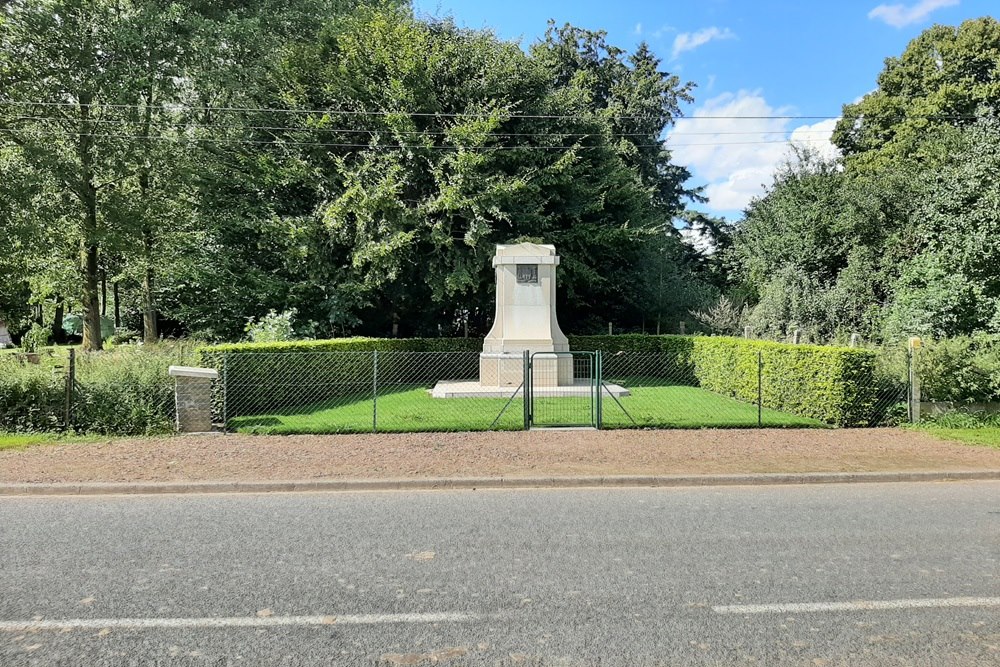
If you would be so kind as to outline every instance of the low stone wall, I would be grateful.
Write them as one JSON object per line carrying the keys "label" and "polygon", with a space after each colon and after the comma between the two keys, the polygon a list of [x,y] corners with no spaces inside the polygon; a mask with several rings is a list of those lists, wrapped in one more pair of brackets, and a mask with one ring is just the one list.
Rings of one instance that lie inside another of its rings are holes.
{"label": "low stone wall", "polygon": [[980,413],[989,415],[1000,414],[1000,402],[976,403],[959,403],[948,401],[941,402],[921,402],[921,416],[936,416],[958,411],[969,413]]}

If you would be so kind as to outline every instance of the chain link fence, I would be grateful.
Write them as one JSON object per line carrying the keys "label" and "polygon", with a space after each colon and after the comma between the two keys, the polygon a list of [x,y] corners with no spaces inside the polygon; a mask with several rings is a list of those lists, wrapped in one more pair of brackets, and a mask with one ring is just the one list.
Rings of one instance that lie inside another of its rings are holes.
{"label": "chain link fence", "polygon": [[810,397],[829,388],[803,383],[791,387],[785,378],[774,376],[757,353],[749,352],[729,369],[725,384],[714,387],[711,378],[699,380],[699,370],[688,356],[662,353],[596,353],[538,354],[531,357],[529,374],[525,372],[525,357],[459,352],[282,352],[274,353],[225,353],[213,396],[215,420],[228,430],[257,433],[335,433],[512,430],[544,426],[593,426],[607,428],[725,428],[850,426],[863,427],[897,424],[906,421],[908,386],[905,380],[872,375],[861,379],[840,402],[842,413],[834,419],[811,407]]}
{"label": "chain link fence", "polygon": [[[481,355],[477,352],[311,352],[228,352],[212,360],[220,379],[211,383],[213,424],[226,430],[265,433],[335,433],[506,430],[551,426],[614,428],[748,428],[765,427],[881,426],[907,422],[909,386],[903,365],[854,377],[847,386],[787,380],[751,351],[710,372],[697,366],[689,355],[649,352],[537,354],[531,360],[528,374],[522,355]],[[189,347],[150,349],[128,348],[93,354],[60,351],[33,363],[20,355],[0,355],[0,431],[67,431],[136,435],[174,431],[179,398],[175,394],[175,379],[167,376],[168,365],[197,366],[197,354]],[[831,391],[845,391],[836,414],[814,410],[815,398]]]}
{"label": "chain link fence", "polygon": [[[522,359],[503,360],[496,374],[500,381],[492,392],[480,391],[480,354],[471,352],[312,352],[308,353],[231,353],[224,356],[216,398],[217,412],[229,430],[266,433],[330,433],[507,430],[524,428],[523,386],[509,384],[507,378],[522,378]],[[446,397],[436,398],[431,394],[440,381],[450,382]]]}

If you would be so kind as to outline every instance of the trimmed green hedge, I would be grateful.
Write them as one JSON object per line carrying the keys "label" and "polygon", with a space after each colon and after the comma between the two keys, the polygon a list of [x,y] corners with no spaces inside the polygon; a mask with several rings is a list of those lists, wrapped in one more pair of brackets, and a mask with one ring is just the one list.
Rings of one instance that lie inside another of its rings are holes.
{"label": "trimmed green hedge", "polygon": [[[417,385],[430,385],[441,379],[478,378],[478,355],[482,348],[482,340],[467,338],[426,338],[404,339],[346,338],[340,339],[270,343],[240,343],[204,347],[199,350],[202,365],[216,368],[224,379],[214,397],[215,411],[222,417],[224,385],[226,418],[277,411],[305,404],[371,398],[375,382],[372,352],[387,353],[378,359],[378,383],[380,393]],[[426,353],[428,357],[418,359],[413,353]]]}
{"label": "trimmed green hedge", "polygon": [[758,394],[758,358],[762,361],[761,385],[762,402],[765,407],[842,426],[866,426],[871,422],[876,407],[884,398],[884,388],[876,369],[879,354],[869,350],[831,346],[799,345],[727,337],[622,335],[618,336],[580,336],[570,338],[573,349],[600,350],[605,353],[605,377],[612,368],[612,354],[636,355],[662,354],[665,359],[665,377],[680,378],[689,370],[692,383],[705,389],[746,402],[756,403]]}
{"label": "trimmed green hedge", "polygon": [[426,338],[396,339],[354,337],[348,338],[267,343],[238,343],[214,345],[201,347],[197,351],[203,359],[216,359],[223,353],[291,353],[314,352],[370,352],[376,350],[382,352],[396,351],[403,352],[435,352],[482,351],[483,340],[478,338]]}

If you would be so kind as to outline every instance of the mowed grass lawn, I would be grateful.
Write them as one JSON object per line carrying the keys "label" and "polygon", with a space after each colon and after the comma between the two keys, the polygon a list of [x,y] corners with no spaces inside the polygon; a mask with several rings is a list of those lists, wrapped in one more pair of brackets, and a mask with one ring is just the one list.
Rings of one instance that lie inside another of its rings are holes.
{"label": "mowed grass lawn", "polygon": [[[618,428],[645,427],[672,428],[736,428],[757,426],[758,407],[694,387],[678,386],[634,387],[631,396],[620,398],[620,406],[605,392],[603,399],[604,426]],[[378,396],[377,423],[379,432],[470,431],[491,429],[518,430],[523,429],[523,400],[518,398],[510,402],[502,398],[468,398],[434,399],[424,386]],[[370,397],[348,397],[266,414],[236,417],[229,420],[229,427],[240,432],[268,434],[307,434],[372,432],[373,428],[373,405]],[[535,425],[586,425],[591,421],[592,402],[590,398],[562,398],[540,397],[535,402]],[[762,425],[772,427],[826,427],[818,421],[764,408],[762,412]],[[506,411],[497,419],[506,404]]]}

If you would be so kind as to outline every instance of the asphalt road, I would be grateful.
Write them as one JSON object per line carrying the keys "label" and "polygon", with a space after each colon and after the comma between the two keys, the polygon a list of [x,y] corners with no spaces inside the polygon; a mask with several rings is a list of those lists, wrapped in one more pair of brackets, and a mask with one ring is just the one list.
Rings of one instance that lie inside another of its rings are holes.
{"label": "asphalt road", "polygon": [[1000,482],[554,491],[549,490],[144,497],[0,498],[0,665],[530,665],[991,665],[1000,665]]}

